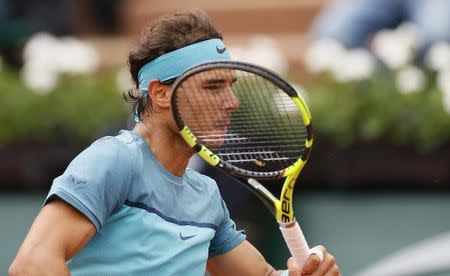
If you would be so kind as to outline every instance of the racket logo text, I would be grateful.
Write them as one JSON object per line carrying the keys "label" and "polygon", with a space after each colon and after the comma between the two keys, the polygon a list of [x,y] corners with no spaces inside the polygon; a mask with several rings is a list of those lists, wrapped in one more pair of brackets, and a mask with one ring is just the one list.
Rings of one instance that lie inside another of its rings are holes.
{"label": "racket logo text", "polygon": [[293,186],[295,182],[295,180],[288,185],[286,190],[284,194],[283,195],[281,207],[282,211],[281,218],[282,222],[290,222],[291,206],[291,202],[292,196],[290,197],[287,195],[290,194],[292,195]]}

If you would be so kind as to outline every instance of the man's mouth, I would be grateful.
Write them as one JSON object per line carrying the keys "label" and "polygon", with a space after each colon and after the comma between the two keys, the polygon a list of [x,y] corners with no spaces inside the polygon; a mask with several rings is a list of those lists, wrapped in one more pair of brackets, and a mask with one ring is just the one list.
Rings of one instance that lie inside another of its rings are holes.
{"label": "man's mouth", "polygon": [[225,120],[216,121],[214,125],[215,128],[227,128],[230,123],[230,120],[229,119],[225,119]]}

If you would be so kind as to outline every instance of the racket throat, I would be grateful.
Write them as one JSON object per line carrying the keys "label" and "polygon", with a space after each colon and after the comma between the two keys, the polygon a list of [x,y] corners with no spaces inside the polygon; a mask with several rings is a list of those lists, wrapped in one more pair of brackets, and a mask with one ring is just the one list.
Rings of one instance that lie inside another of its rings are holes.
{"label": "racket throat", "polygon": [[272,214],[276,217],[276,208],[275,204],[279,200],[273,196],[263,185],[256,180],[252,178],[248,178],[246,182],[250,185],[245,185],[248,189],[249,190],[262,201],[265,206],[270,210]]}

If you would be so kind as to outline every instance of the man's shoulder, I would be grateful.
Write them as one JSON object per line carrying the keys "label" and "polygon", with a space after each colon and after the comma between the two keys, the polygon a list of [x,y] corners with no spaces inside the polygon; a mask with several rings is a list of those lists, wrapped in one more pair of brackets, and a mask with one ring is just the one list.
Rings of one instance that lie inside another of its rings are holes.
{"label": "man's shoulder", "polygon": [[136,143],[139,138],[138,135],[128,130],[120,130],[118,134],[114,136],[110,135],[108,136],[104,136],[96,140],[92,143],[92,145],[101,144],[113,144],[130,145]]}
{"label": "man's shoulder", "polygon": [[139,138],[136,134],[132,135],[134,134],[130,131],[126,130],[121,130],[118,135],[114,136],[104,136],[98,139],[91,144],[87,149],[98,150],[119,150],[128,151],[136,148],[136,144]]}
{"label": "man's shoulder", "polygon": [[115,164],[127,162],[134,159],[133,157],[137,151],[137,146],[134,142],[134,138],[126,132],[124,134],[122,131],[116,136],[105,136],[100,138],[95,141],[89,146],[79,153],[73,161],[80,160],[84,160],[82,163],[85,161],[91,160],[91,162],[100,162],[106,164]]}

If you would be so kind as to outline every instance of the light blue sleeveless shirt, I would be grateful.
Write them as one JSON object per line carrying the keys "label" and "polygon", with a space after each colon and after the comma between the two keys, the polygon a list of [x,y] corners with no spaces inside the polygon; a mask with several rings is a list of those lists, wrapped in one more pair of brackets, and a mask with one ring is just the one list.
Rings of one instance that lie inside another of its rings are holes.
{"label": "light blue sleeveless shirt", "polygon": [[122,130],[117,137],[105,137],[95,142],[72,161],[63,175],[55,179],[45,202],[57,198],[63,200],[81,212],[95,225],[97,232],[87,246],[69,261],[68,265],[73,275],[204,275],[207,258],[229,252],[246,238],[243,232],[237,231],[217,188],[215,181],[188,168],[182,177],[178,177],[165,170],[155,158],[144,140],[134,132]]}

